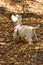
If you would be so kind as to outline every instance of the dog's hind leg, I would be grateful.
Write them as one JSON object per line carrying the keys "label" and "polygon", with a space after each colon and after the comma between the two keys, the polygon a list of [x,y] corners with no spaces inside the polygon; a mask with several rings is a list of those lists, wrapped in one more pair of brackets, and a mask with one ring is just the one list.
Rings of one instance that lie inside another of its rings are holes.
{"label": "dog's hind leg", "polygon": [[32,42],[32,31],[33,30],[29,29],[27,35],[26,34],[27,40],[27,42],[31,44]]}
{"label": "dog's hind leg", "polygon": [[38,36],[37,38],[36,30],[34,30],[35,39],[38,41]]}

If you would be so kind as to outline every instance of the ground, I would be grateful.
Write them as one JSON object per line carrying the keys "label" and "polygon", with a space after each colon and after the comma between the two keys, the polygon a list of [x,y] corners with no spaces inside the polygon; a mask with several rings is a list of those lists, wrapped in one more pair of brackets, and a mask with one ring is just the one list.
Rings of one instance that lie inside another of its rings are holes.
{"label": "ground", "polygon": [[43,65],[43,22],[38,22],[43,19],[32,17],[30,15],[30,18],[24,18],[23,21],[24,21],[23,24],[26,25],[28,24],[29,25],[35,26],[39,24],[40,24],[40,27],[37,31],[38,41],[35,41],[35,40],[30,44],[24,41],[20,41],[20,40],[15,42],[13,39],[12,35],[13,33],[14,27],[14,23],[9,19],[1,14],[0,15],[0,43],[3,42],[5,42],[5,45],[3,46],[0,45],[0,64],[3,65],[9,65],[7,64],[12,65]]}

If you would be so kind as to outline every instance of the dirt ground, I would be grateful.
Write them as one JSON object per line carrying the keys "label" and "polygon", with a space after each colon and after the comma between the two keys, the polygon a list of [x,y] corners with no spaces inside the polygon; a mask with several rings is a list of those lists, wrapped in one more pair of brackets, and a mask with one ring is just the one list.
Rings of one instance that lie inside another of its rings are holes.
{"label": "dirt ground", "polygon": [[[32,26],[36,26],[37,25],[40,24],[40,28],[37,30],[38,41],[33,40],[33,42],[30,44],[26,42],[25,42],[25,40],[21,40],[19,39],[19,41],[17,39],[16,42],[13,40],[13,37],[12,38],[13,30],[14,30],[14,23],[9,19],[1,14],[0,14],[0,44],[1,42],[5,42],[6,43],[4,46],[0,45],[0,65],[43,65],[43,22],[40,22],[42,19],[38,18],[38,17],[33,17],[33,16],[25,16],[25,15],[23,16],[24,18],[23,18],[23,23],[24,25],[32,25]],[[25,17],[24,16],[25,16]]]}

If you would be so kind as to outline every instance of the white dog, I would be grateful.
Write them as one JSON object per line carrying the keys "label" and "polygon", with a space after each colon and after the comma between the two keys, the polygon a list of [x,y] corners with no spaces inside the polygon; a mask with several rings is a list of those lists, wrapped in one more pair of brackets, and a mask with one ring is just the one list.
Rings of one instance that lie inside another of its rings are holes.
{"label": "white dog", "polygon": [[26,25],[21,25],[22,23],[22,17],[19,15],[15,15],[17,16],[12,15],[11,17],[12,21],[16,23],[16,26],[14,28],[14,34],[13,35],[14,39],[16,39],[18,35],[22,38],[23,38],[29,43],[33,42],[32,41],[32,37],[35,36],[36,40],[38,40],[36,33],[36,29],[40,28],[38,27],[40,26],[34,27]]}

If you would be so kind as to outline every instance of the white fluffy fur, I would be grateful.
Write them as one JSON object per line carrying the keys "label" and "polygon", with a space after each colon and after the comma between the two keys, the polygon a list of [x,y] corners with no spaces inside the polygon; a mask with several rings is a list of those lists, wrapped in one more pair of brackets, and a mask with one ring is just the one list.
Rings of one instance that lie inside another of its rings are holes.
{"label": "white fluffy fur", "polygon": [[[18,34],[21,38],[25,38],[25,40],[29,43],[31,43],[33,35],[34,37],[34,34],[37,41],[38,39],[36,33],[36,29],[40,26],[34,27],[26,25],[23,25],[19,24],[15,26],[14,32],[13,36],[15,40],[17,36],[17,32],[18,30]],[[16,16],[13,16],[12,20],[15,21],[16,17],[15,19]],[[20,23],[19,19],[18,20]],[[17,21],[16,24],[18,23]],[[17,18],[18,18],[18,17],[17,16]],[[13,20],[13,18],[14,18],[14,19]]]}
{"label": "white fluffy fur", "polygon": [[18,19],[18,17],[13,15],[12,14],[11,18],[13,22],[16,22]]}

